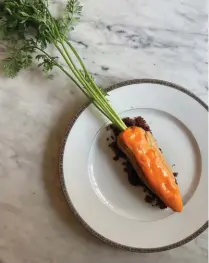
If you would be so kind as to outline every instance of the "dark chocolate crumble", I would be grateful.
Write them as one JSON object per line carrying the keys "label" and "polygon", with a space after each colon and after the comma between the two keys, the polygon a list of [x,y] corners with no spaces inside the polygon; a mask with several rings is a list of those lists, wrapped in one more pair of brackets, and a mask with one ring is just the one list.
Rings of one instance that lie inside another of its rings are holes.
{"label": "dark chocolate crumble", "polygon": [[[107,131],[112,131],[112,133],[109,138],[108,136],[108,142],[110,139],[109,147],[113,150],[114,154],[113,160],[117,161],[119,160],[121,161],[124,168],[124,172],[128,175],[128,179],[129,183],[133,186],[137,186],[142,187],[143,191],[146,193],[145,197],[145,201],[153,206],[156,206],[162,209],[168,208],[143,182],[139,177],[136,172],[132,165],[126,156],[120,149],[117,144],[117,137],[120,133],[120,131],[115,125],[111,124],[110,125],[106,127]],[[142,117],[139,116],[134,118],[130,118],[128,117],[123,119],[123,120],[127,127],[133,126],[137,126],[140,127],[146,131],[152,132],[149,126],[146,122]],[[174,174],[175,178],[175,180],[178,175],[179,174],[175,172]],[[162,149],[159,150],[162,152]]]}

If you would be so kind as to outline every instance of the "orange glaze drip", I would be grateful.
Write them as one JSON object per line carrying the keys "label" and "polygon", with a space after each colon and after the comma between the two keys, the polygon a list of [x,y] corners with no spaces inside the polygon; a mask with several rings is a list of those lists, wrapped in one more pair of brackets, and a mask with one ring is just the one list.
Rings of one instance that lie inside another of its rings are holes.
{"label": "orange glaze drip", "polygon": [[179,188],[175,182],[175,178],[169,165],[164,158],[154,138],[150,132],[146,132],[142,129],[138,127],[130,127],[120,134],[119,138],[122,142],[134,156],[137,163],[141,168],[144,174],[145,181],[152,191],[161,198],[162,201],[169,207],[175,211],[181,212],[183,208],[182,200]]}

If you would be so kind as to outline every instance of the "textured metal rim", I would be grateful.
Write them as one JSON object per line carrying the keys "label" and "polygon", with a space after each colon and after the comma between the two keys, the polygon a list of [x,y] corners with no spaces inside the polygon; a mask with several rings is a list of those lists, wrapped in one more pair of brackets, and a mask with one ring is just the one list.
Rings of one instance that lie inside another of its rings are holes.
{"label": "textured metal rim", "polygon": [[[166,246],[154,248],[137,248],[123,245],[112,241],[106,238],[98,233],[88,225],[78,213],[76,209],[71,201],[70,197],[66,189],[63,172],[63,158],[66,141],[69,134],[72,128],[76,121],[84,110],[88,107],[90,103],[87,103],[82,106],[68,126],[61,146],[59,165],[59,168],[61,185],[64,195],[68,204],[72,210],[73,213],[85,228],[98,238],[108,244],[115,247],[129,251],[134,252],[147,253],[160,252],[176,248],[183,245],[187,243],[195,238],[208,228],[208,221],[194,233],[184,239],[180,241]],[[161,80],[155,79],[133,79],[135,80],[130,80],[118,83],[113,85],[106,89],[108,92],[121,87],[134,84],[150,83],[157,84],[173,88],[182,92],[186,94],[194,99],[198,102],[208,111],[208,106],[200,99],[196,95],[182,87],[176,84],[169,82]]]}

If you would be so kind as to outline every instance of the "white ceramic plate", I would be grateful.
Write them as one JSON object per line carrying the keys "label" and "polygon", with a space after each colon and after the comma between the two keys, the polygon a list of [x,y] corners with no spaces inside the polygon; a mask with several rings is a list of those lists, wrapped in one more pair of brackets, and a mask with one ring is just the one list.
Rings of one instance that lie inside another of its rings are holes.
{"label": "white ceramic plate", "polygon": [[182,245],[195,237],[207,228],[207,193],[208,189],[207,170],[208,157],[207,146],[207,119],[208,115],[207,106],[190,92],[174,84],[163,81],[146,79],[129,81],[112,86],[109,90],[109,99],[114,108],[122,117],[131,116],[142,116],[150,124],[152,131],[170,164],[175,164],[174,171],[178,172],[178,181],[183,198],[184,208],[183,213],[175,213],[168,209],[162,210],[149,204],[144,201],[142,188],[131,186],[119,162],[113,162],[113,154],[106,140],[108,131],[104,128],[108,122],[92,105],[85,105],[78,114],[68,128],[62,149],[60,167],[62,186],[67,200],[74,213],[85,226],[94,234],[101,239],[113,245],[130,250],[145,252],[150,252],[166,250]]}

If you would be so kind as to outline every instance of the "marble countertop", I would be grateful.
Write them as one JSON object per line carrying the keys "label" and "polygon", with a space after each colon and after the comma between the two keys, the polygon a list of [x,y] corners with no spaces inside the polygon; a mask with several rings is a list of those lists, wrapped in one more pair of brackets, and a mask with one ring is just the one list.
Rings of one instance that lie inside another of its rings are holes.
{"label": "marble countertop", "polygon": [[[61,74],[57,73],[53,81],[44,78],[42,74],[34,68],[28,71],[22,72],[16,79],[8,79],[1,75],[0,80],[0,253],[0,263],[97,263],[120,263],[148,263],[152,262],[167,263],[185,262],[194,263],[207,263],[207,231],[191,242],[179,248],[166,252],[150,254],[131,253],[110,247],[98,240],[84,229],[77,221],[68,207],[61,191],[58,175],[58,154],[61,141],[67,124],[85,100],[82,94]],[[120,81],[136,78],[156,78],[174,82],[183,86],[193,92],[203,100],[207,102],[207,15],[206,0],[155,0],[82,0],[84,7],[81,21],[70,36],[89,70],[95,77],[97,82],[104,87]]]}

